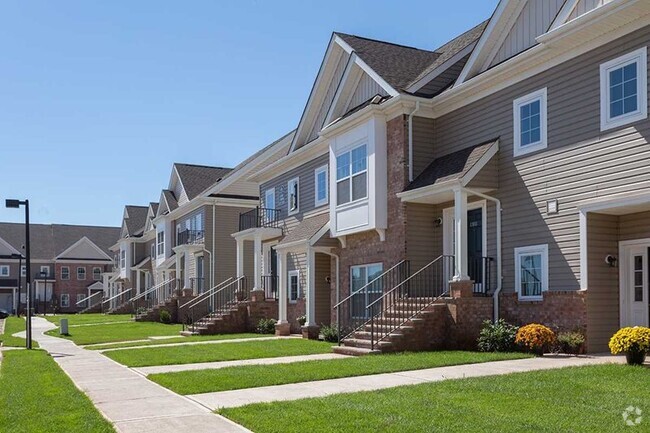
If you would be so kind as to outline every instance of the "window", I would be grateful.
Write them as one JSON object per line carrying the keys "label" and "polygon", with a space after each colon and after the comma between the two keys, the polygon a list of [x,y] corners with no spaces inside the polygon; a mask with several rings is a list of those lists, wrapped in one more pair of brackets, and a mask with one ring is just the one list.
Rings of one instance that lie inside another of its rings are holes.
{"label": "window", "polygon": [[61,294],[61,307],[67,308],[68,307],[70,302],[69,294]]}
{"label": "window", "polygon": [[49,277],[50,275],[50,270],[49,266],[40,266],[40,268],[39,275],[42,277]]}
{"label": "window", "polygon": [[22,265],[21,268],[21,277],[26,277],[27,273],[27,267],[26,265]]}
{"label": "window", "polygon": [[601,130],[609,129],[647,118],[647,47],[642,48],[600,65],[601,103]]}
{"label": "window", "polygon": [[100,267],[94,267],[93,270],[93,280],[96,281],[102,280],[101,279],[102,275],[102,271]]}
{"label": "window", "polygon": [[78,267],[77,270],[77,280],[85,280],[86,278],[86,271],[85,267]]}
{"label": "window", "polygon": [[9,277],[10,275],[10,267],[6,265],[2,265],[4,266],[0,266],[0,277]]}
{"label": "window", "polygon": [[287,182],[288,213],[289,215],[297,213],[299,210],[299,178],[295,178]]}
{"label": "window", "polygon": [[315,170],[315,206],[320,206],[328,203],[328,166],[323,166]]}
{"label": "window", "polygon": [[[264,208],[274,210],[276,209],[275,198],[275,188],[271,188],[266,190],[264,196]],[[275,217],[275,212],[263,210],[263,217],[264,221],[268,223],[273,221]]]}
{"label": "window", "polygon": [[164,231],[162,231],[157,233],[157,256],[159,257],[164,256],[165,252],[164,237]]}
{"label": "window", "polygon": [[[77,294],[76,297],[76,306],[82,308],[86,306],[86,302],[88,302],[83,300],[85,300],[87,296],[84,294]],[[83,301],[85,302],[80,302]]]}
{"label": "window", "polygon": [[520,299],[525,300],[541,300],[543,292],[548,290],[548,245],[543,245],[515,248],[515,285]]}
{"label": "window", "polygon": [[68,266],[62,266],[61,269],[61,279],[64,280],[69,280],[70,278],[70,270]]}
{"label": "window", "polygon": [[289,301],[293,303],[297,302],[300,297],[300,292],[299,271],[288,271],[288,283]]}
{"label": "window", "polygon": [[[352,297],[352,304],[351,313],[353,318],[368,318],[368,313],[366,307],[371,303],[380,297],[383,292],[382,280],[378,280],[362,291]],[[380,263],[354,266],[350,266],[350,283],[351,293],[358,291],[381,275],[383,271],[383,265]]]}
{"label": "window", "polygon": [[120,267],[121,269],[125,269],[126,265],[126,250],[122,249],[120,252]]}
{"label": "window", "polygon": [[513,103],[514,125],[514,156],[518,156],[533,152],[547,147],[547,89],[545,88],[517,99]]}
{"label": "window", "polygon": [[336,160],[337,192],[337,206],[362,199],[367,197],[367,147],[365,144],[355,148],[348,152],[343,153],[337,156]]}
{"label": "window", "polygon": [[156,254],[156,244],[154,243],[152,243],[150,247],[150,256],[152,259],[155,258]]}

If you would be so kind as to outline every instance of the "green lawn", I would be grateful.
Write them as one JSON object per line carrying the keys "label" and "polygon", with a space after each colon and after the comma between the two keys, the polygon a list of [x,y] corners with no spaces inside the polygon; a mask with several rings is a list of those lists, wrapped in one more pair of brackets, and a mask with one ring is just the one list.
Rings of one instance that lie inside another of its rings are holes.
{"label": "green lawn", "polygon": [[85,395],[77,389],[71,381],[47,353],[39,350],[28,351],[17,350],[4,352],[0,368],[0,428],[1,432],[58,433],[62,432],[71,433],[115,432],[110,423],[104,419]]}
{"label": "green lawn", "polygon": [[[10,316],[5,319],[5,324],[4,333],[0,335],[0,340],[3,346],[20,347],[25,347],[25,338],[13,337],[12,334],[23,331],[25,330],[26,322],[23,318],[19,318],[14,316]],[[36,341],[32,341],[32,347],[38,347],[38,343]]]}
{"label": "green lawn", "polygon": [[[70,336],[60,336],[71,340],[76,344],[81,345],[145,339],[151,336],[177,336],[183,327],[179,324],[170,324],[170,325],[154,322],[130,322],[128,323],[118,323],[90,326],[79,326],[69,328]],[[60,337],[58,328],[47,332],[47,334]]]}
{"label": "green lawn", "polygon": [[285,339],[227,343],[177,346],[120,350],[105,352],[104,355],[118,362],[131,367],[136,367],[222,361],[289,356],[331,352],[331,343],[299,339]]}
{"label": "green lawn", "polygon": [[[650,371],[646,368],[621,365],[602,365],[458,380],[388,389],[379,391],[336,395],[327,397],[294,401],[251,405],[218,411],[223,415],[258,433],[345,432],[419,432],[472,433],[567,432],[576,433],[650,431],[650,401],[647,396],[650,385]],[[622,412],[629,406],[640,407],[644,416],[642,423],[634,427],[624,426]]]}
{"label": "green lawn", "polygon": [[270,336],[268,335],[249,333],[242,333],[240,334],[231,334],[207,335],[183,337],[179,335],[179,338],[173,339],[142,341],[137,341],[114,343],[108,343],[86,346],[84,347],[89,350],[99,350],[119,348],[126,348],[139,346],[162,345],[174,344],[190,342],[211,341],[237,339],[250,339]]}
{"label": "green lawn", "polygon": [[384,373],[431,368],[444,366],[523,358],[529,356],[519,353],[485,353],[454,351],[439,351],[435,352],[403,353],[328,360],[307,361],[286,364],[241,366],[218,369],[191,371],[148,375],[148,378],[180,394],[193,394],[285,384]]}
{"label": "green lawn", "polygon": [[87,314],[62,314],[41,316],[58,326],[61,318],[67,318],[70,327],[71,326],[93,324],[119,322],[127,322],[132,320],[132,316],[129,314],[117,314],[113,315],[97,313],[89,313]]}

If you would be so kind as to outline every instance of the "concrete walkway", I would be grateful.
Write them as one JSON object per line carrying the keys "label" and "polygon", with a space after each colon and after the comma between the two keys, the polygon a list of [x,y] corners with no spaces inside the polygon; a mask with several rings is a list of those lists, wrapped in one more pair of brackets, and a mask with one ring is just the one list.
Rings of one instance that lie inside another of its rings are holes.
{"label": "concrete walkway", "polygon": [[401,372],[344,378],[238,390],[190,395],[187,397],[211,409],[242,406],[253,403],[294,400],[315,397],[321,397],[336,394],[376,390],[406,385],[411,385],[471,377],[489,376],[560,368],[572,366],[582,366],[616,362],[620,363],[625,362],[624,357],[602,356],[579,357],[557,356],[544,356],[546,357],[462,365]]}
{"label": "concrete walkway", "polygon": [[80,389],[86,393],[100,412],[113,423],[119,433],[142,433],[146,432],[167,433],[189,432],[196,433],[212,433],[217,432],[230,433],[250,431],[220,416],[213,414],[205,407],[149,381],[141,375],[105,357],[96,351],[84,350],[68,340],[45,335],[45,331],[53,329],[54,325],[42,318],[33,318],[34,337],[42,348],[49,352],[58,364]]}
{"label": "concrete walkway", "polygon": [[[268,337],[237,338],[231,339],[211,340],[199,341],[193,341],[173,343],[144,345],[138,346],[97,349],[93,351],[101,353],[112,351],[120,350],[139,349],[161,347],[167,347],[193,345],[212,344],[234,343],[252,341],[260,341],[284,339],[294,339],[303,338],[300,336],[272,336]],[[83,347],[93,347],[91,345]]]}
{"label": "concrete walkway", "polygon": [[134,368],[132,369],[146,376],[150,374],[180,372],[198,370],[217,369],[234,366],[257,365],[262,365],[283,364],[306,361],[340,359],[350,357],[346,355],[331,353],[325,353],[323,354],[305,355],[281,357],[252,359],[230,361],[212,362],[185,364],[169,365],[146,367]]}

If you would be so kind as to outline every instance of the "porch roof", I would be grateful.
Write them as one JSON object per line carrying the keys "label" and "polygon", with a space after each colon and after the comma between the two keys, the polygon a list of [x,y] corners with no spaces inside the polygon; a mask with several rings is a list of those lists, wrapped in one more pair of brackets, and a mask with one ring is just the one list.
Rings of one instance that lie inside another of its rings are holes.
{"label": "porch roof", "polygon": [[314,216],[305,218],[279,242],[277,248],[284,248],[300,244],[300,243],[315,242],[323,236],[328,230],[324,230],[329,228],[329,213],[324,213]]}
{"label": "porch roof", "polygon": [[[138,270],[141,269],[147,265],[151,260],[151,257],[147,257],[135,265],[130,269],[134,270]],[[151,267],[152,266],[148,266],[147,269],[150,269]]]}
{"label": "porch roof", "polygon": [[[440,203],[449,199],[448,195],[454,187],[466,187],[490,161],[499,150],[499,137],[437,158],[407,186],[404,192],[397,194],[404,201],[408,201],[428,203]],[[476,188],[489,190],[493,188]]]}

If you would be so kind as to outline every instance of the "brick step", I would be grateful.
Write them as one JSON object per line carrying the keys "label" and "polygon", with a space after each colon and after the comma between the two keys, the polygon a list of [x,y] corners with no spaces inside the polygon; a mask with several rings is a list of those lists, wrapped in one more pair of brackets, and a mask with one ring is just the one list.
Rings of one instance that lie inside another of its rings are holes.
{"label": "brick step", "polygon": [[[384,332],[389,331],[395,328],[394,326],[386,324],[382,324],[378,325],[376,324],[374,328],[376,332]],[[399,333],[407,332],[413,330],[415,326],[407,324],[396,329],[394,332]],[[362,329],[354,332],[371,332],[372,328],[370,325],[366,325]]]}
{"label": "brick step", "polygon": [[372,350],[364,348],[345,346],[333,346],[332,349],[334,353],[345,355],[354,356],[363,356],[368,355],[379,354],[382,352],[378,350]]}
{"label": "brick step", "polygon": [[[352,334],[352,338],[359,340],[370,340],[372,336],[372,333],[367,331],[356,331]],[[390,333],[389,338],[403,338],[404,336],[403,332],[406,331],[402,329],[398,329]],[[375,338],[377,338],[377,334],[375,334]]]}

